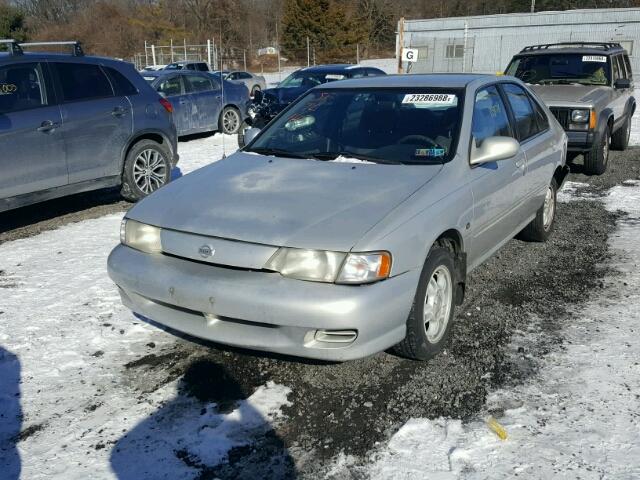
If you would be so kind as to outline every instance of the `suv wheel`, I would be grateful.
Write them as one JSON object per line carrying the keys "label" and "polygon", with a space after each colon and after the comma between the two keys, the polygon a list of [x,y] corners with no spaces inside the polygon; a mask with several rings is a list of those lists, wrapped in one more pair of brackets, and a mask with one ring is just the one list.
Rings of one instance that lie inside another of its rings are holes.
{"label": "suv wheel", "polygon": [[598,142],[593,145],[592,149],[584,154],[584,173],[588,175],[600,175],[606,172],[609,158],[611,138],[610,128],[608,126],[601,136]]}
{"label": "suv wheel", "polygon": [[229,106],[224,108],[220,116],[219,123],[219,129],[222,133],[230,135],[236,134],[240,128],[242,122],[240,114],[238,110],[233,107]]}
{"label": "suv wheel", "polygon": [[455,277],[454,260],[453,253],[447,248],[437,246],[431,249],[423,268],[411,311],[407,320],[405,339],[394,347],[394,351],[400,355],[412,359],[426,361],[433,357],[442,350],[450,335],[455,306],[455,294],[457,282]]}
{"label": "suv wheel", "polygon": [[611,149],[623,151],[628,147],[630,137],[631,127],[631,118],[632,117],[628,116],[623,125],[612,135],[611,142]]}
{"label": "suv wheel", "polygon": [[121,193],[124,198],[130,201],[136,201],[146,196],[169,182],[171,173],[170,154],[164,146],[152,140],[146,139],[135,143],[128,153],[125,161]]}
{"label": "suv wheel", "polygon": [[555,223],[557,200],[557,192],[558,186],[554,177],[551,182],[546,193],[544,203],[537,212],[535,218],[522,230],[518,236],[522,241],[543,242],[547,241],[551,234]]}

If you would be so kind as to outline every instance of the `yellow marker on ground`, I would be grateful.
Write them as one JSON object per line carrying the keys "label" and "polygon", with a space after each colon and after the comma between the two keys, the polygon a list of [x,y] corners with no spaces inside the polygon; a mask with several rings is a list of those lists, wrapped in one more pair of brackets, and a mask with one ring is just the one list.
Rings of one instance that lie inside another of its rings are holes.
{"label": "yellow marker on ground", "polygon": [[504,427],[494,418],[494,417],[490,416],[485,419],[487,425],[501,440],[505,440],[509,437]]}

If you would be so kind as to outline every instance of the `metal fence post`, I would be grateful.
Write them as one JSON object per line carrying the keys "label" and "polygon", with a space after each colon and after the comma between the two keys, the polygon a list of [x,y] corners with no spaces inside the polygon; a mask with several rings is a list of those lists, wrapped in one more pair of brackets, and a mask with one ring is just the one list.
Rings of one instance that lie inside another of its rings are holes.
{"label": "metal fence post", "polygon": [[157,64],[156,59],[155,45],[153,44],[151,45],[152,57],[153,64],[154,68]]}

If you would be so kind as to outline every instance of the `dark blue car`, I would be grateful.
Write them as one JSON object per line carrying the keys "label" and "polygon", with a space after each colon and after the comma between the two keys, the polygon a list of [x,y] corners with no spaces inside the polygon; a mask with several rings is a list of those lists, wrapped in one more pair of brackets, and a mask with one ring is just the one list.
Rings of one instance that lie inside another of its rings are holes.
{"label": "dark blue car", "polygon": [[174,111],[174,120],[176,124],[178,135],[184,135],[212,131],[220,131],[226,134],[236,134],[247,115],[247,109],[250,101],[248,90],[245,85],[224,81],[224,89],[219,76],[210,73],[187,70],[162,70],[154,72],[144,72],[143,76],[157,92],[172,103]]}
{"label": "dark blue car", "polygon": [[240,147],[244,146],[244,131],[251,127],[262,128],[273,118],[302,94],[314,87],[329,82],[347,79],[387,75],[384,71],[377,68],[350,64],[330,64],[309,67],[298,70],[287,77],[274,88],[269,88],[255,95],[253,103],[248,111],[249,117],[238,133],[238,140]]}

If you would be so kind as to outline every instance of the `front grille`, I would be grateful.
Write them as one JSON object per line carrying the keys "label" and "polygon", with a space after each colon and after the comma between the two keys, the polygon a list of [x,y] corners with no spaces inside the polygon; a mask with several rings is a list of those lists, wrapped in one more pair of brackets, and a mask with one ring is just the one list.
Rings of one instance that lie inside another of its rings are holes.
{"label": "front grille", "polygon": [[566,108],[562,108],[552,107],[550,109],[552,113],[560,124],[565,130],[568,130],[570,121],[570,109]]}

